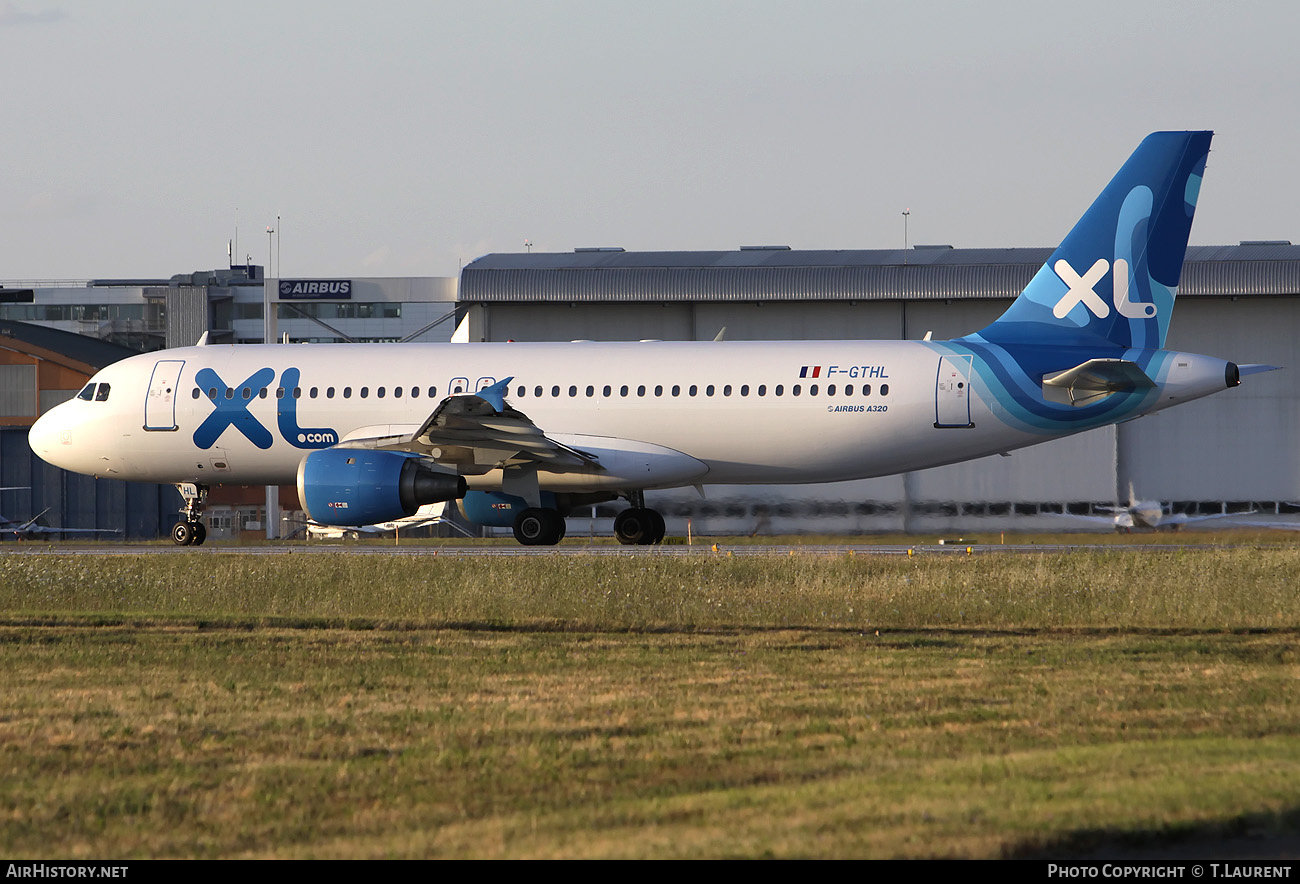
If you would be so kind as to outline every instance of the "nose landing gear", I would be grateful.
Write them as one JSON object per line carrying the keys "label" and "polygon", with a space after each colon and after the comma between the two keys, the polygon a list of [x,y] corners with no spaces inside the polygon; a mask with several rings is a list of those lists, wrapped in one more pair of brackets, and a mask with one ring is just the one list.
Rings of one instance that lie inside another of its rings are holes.
{"label": "nose landing gear", "polygon": [[174,543],[180,546],[195,546],[202,545],[206,539],[206,528],[200,519],[202,509],[209,491],[209,486],[190,483],[182,483],[175,485],[186,503],[181,512],[183,519],[174,525],[171,532]]}

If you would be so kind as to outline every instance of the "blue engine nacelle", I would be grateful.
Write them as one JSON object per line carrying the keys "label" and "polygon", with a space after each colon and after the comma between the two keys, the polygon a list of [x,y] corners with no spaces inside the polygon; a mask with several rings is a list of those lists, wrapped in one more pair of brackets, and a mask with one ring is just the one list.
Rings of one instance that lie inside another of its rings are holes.
{"label": "blue engine nacelle", "polygon": [[[528,504],[523,498],[499,492],[468,491],[460,501],[460,509],[463,516],[469,521],[476,524],[493,527],[512,527],[517,514],[528,508]],[[555,495],[551,492],[541,492],[541,507],[556,509]]]}
{"label": "blue engine nacelle", "polygon": [[358,526],[374,524],[412,515],[423,505],[455,499],[465,495],[467,486],[462,476],[433,469],[417,455],[377,450],[332,448],[312,452],[301,460],[297,476],[299,498],[309,517],[318,523],[336,526]]}

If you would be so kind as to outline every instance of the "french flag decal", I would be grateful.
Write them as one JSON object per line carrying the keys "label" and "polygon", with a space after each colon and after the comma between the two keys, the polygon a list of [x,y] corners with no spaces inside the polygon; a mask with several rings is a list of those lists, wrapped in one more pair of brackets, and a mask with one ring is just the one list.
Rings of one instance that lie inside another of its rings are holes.
{"label": "french flag decal", "polygon": [[820,374],[821,366],[806,366],[801,367],[800,378],[818,378]]}

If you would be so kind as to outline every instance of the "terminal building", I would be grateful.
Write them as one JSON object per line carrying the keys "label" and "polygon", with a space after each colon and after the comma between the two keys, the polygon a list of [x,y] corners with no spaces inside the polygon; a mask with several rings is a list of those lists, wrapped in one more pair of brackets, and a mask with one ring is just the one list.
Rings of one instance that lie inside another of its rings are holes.
{"label": "terminal building", "polygon": [[[323,343],[337,341],[448,341],[457,327],[460,341],[688,340],[871,339],[944,339],[976,331],[1001,314],[1052,252],[1046,248],[970,249],[920,245],[908,250],[806,251],[770,246],[703,252],[629,252],[615,248],[578,249],[566,254],[489,254],[465,266],[458,278],[265,280],[257,265],[150,280],[99,280],[79,285],[10,284],[0,291],[0,319],[36,323],[142,350],[191,344],[206,332],[209,342],[252,343],[263,340],[263,304],[274,304],[277,340]],[[665,515],[671,532],[738,533],[951,532],[986,530],[1084,530],[1105,527],[1112,507],[1130,497],[1159,500],[1190,516],[1254,510],[1276,521],[1300,520],[1300,471],[1290,445],[1300,428],[1300,405],[1288,370],[1249,376],[1241,387],[1132,422],[969,463],[878,479],[814,486],[709,486],[703,499],[694,489],[650,493],[648,501]],[[1244,363],[1300,365],[1300,248],[1283,241],[1189,248],[1167,345]],[[33,375],[0,368],[0,423],[21,428],[59,396],[29,391]],[[225,515],[214,491],[210,537],[231,536],[259,519],[256,503],[234,503]],[[593,522],[584,513],[570,516],[569,536],[609,529],[607,506]],[[0,484],[12,486],[16,448],[5,429]],[[0,365],[32,365],[34,357],[0,354]],[[45,499],[33,488],[33,507]]]}

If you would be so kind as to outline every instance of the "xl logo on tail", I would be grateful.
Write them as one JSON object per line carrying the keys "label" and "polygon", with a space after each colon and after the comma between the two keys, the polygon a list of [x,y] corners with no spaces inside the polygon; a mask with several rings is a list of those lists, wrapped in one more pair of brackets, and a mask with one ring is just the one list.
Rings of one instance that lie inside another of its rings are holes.
{"label": "xl logo on tail", "polygon": [[[1098,318],[1106,318],[1110,311],[1109,307],[1093,288],[1104,276],[1111,266],[1106,259],[1099,259],[1081,277],[1066,260],[1060,259],[1054,266],[1054,270],[1069,289],[1052,310],[1056,319],[1064,319],[1077,304],[1083,304],[1088,311]],[[1122,316],[1129,319],[1150,319],[1156,315],[1157,309],[1154,304],[1129,301],[1129,269],[1127,260],[1119,259],[1114,262],[1114,271],[1112,280],[1113,300],[1116,311]]]}

